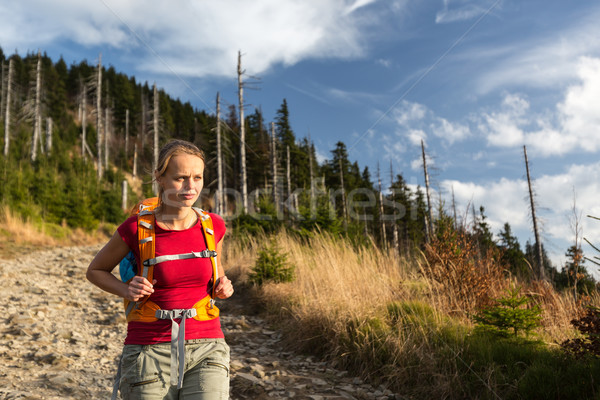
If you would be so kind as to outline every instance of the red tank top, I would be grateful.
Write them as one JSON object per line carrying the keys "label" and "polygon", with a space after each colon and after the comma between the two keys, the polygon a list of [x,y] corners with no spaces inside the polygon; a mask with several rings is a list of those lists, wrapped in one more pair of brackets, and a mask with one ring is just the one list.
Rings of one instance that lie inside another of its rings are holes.
{"label": "red tank top", "polygon": [[[155,290],[150,299],[162,309],[168,310],[175,309],[189,309],[199,300],[208,294],[208,284],[212,277],[212,266],[209,258],[196,258],[192,259],[168,261],[157,264],[154,268]],[[164,230],[156,224],[155,231],[155,256],[187,253],[206,249],[206,244],[199,220],[195,225],[188,229],[181,231]],[[125,344],[138,344],[145,345],[171,341],[171,320],[159,320],[154,322],[145,322],[133,321],[129,322]],[[186,326],[185,339],[224,338],[220,325],[219,317],[208,321],[198,321],[194,319],[186,319]],[[137,216],[132,216],[116,229],[135,255],[136,261],[140,266],[140,258],[137,234]],[[225,223],[221,217],[211,213],[216,244],[222,239],[226,230]]]}

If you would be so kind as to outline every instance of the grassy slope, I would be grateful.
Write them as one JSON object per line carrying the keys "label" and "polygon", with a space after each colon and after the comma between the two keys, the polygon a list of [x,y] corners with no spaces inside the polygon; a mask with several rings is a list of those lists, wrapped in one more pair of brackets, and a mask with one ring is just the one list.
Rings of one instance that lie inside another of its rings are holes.
{"label": "grassy slope", "polygon": [[26,220],[21,217],[16,215],[7,208],[0,208],[0,258],[13,258],[22,253],[61,246],[70,246],[93,245],[107,241],[115,227],[107,224],[102,224],[97,230],[90,232],[79,229],[72,229],[62,225],[51,224],[41,221],[35,221]]}
{"label": "grassy slope", "polygon": [[[534,339],[499,339],[473,333],[471,298],[459,290],[470,283],[456,276],[457,286],[427,278],[423,256],[398,257],[369,246],[358,249],[341,240],[319,234],[306,243],[282,233],[274,236],[279,248],[287,252],[289,262],[296,266],[296,279],[290,283],[267,284],[257,289],[258,303],[287,334],[289,345],[334,361],[353,372],[413,398],[488,398],[492,399],[525,398],[590,398],[600,391],[600,385],[594,378],[600,370],[598,361],[575,361],[566,357],[557,344],[576,334],[569,322],[581,309],[569,296],[556,293],[549,285],[538,284],[525,286],[521,289],[543,308],[542,327]],[[229,273],[234,274],[242,281],[247,279],[259,249],[271,239],[230,239],[226,247],[225,264]],[[514,282],[503,275],[496,275],[495,281],[486,283],[487,296],[497,297]]]}

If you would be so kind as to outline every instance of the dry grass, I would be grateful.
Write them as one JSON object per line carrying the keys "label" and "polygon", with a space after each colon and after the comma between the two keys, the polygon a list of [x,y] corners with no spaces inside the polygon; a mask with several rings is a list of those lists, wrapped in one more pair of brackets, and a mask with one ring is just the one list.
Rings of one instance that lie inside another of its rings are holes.
{"label": "dry grass", "polygon": [[23,218],[17,215],[5,206],[0,209],[0,236],[2,239],[0,242],[0,256],[5,257],[13,257],[24,251],[31,249],[48,248],[60,246],[68,246],[91,245],[105,242],[109,237],[106,231],[110,227],[102,227],[92,232],[87,232],[79,228],[71,229],[64,224],[62,225],[50,224],[42,222],[34,222]]}
{"label": "dry grass", "polygon": [[[476,308],[488,304],[507,287],[517,284],[503,269],[493,263],[493,258],[479,255],[478,263],[456,257],[456,248],[439,247],[431,254],[401,257],[368,245],[356,249],[347,242],[324,234],[316,235],[307,241],[301,241],[283,232],[274,237],[278,246],[287,253],[289,262],[296,266],[296,281],[289,283],[266,284],[257,290],[261,302],[287,332],[288,344],[298,349],[322,355],[363,376],[385,382],[393,388],[410,386],[416,398],[429,395],[456,398],[460,367],[457,355],[463,351],[462,345],[473,324],[469,317]],[[581,304],[576,304],[570,296],[557,293],[549,284],[537,283],[521,285],[522,291],[541,305],[544,312],[543,326],[540,337],[549,344],[559,343],[575,334],[569,323],[581,310]],[[243,280],[253,265],[260,246],[271,239],[262,237],[241,241],[229,240],[225,254],[225,266]]]}

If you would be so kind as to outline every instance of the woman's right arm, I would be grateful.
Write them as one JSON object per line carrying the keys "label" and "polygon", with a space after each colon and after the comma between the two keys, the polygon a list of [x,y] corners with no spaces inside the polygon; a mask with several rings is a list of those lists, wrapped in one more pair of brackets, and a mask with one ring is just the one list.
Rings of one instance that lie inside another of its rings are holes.
{"label": "woman's right arm", "polygon": [[153,285],[146,279],[136,275],[128,284],[123,282],[113,275],[112,271],[119,262],[127,255],[130,250],[128,245],[123,240],[117,231],[109,241],[98,253],[89,265],[86,276],[89,281],[101,289],[132,301],[137,301],[144,296],[149,295],[154,292]]}

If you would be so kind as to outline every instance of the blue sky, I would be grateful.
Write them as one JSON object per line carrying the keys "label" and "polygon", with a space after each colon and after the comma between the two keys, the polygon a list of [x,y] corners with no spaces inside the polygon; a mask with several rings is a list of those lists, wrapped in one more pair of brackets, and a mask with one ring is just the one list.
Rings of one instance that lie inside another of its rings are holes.
{"label": "blue sky", "polygon": [[[589,214],[599,216],[600,136],[600,3],[594,1],[486,0],[344,0],[166,1],[66,0],[7,0],[0,2],[0,45],[6,54],[44,51],[55,60],[62,56],[69,65],[85,59],[94,64],[101,52],[103,64],[160,87],[172,96],[191,103],[197,108],[212,111],[217,91],[227,104],[236,104],[236,66],[238,49],[243,52],[243,66],[248,75],[260,77],[259,90],[246,90],[247,113],[260,106],[268,122],[272,120],[284,97],[288,101],[293,129],[299,138],[310,134],[322,159],[327,158],[338,140],[347,143],[350,159],[370,168],[373,179],[379,162],[384,186],[389,184],[389,163],[412,184],[423,184],[419,142],[424,139],[436,193],[448,204],[453,190],[459,213],[465,214],[470,204],[485,206],[495,234],[507,220],[523,244],[533,237],[530,227],[522,145],[527,146],[546,246],[556,263],[561,263],[574,235],[569,221],[576,198],[576,213],[581,215],[582,236],[600,243],[600,222],[585,217]],[[583,246],[587,256],[595,255],[588,246]]]}

